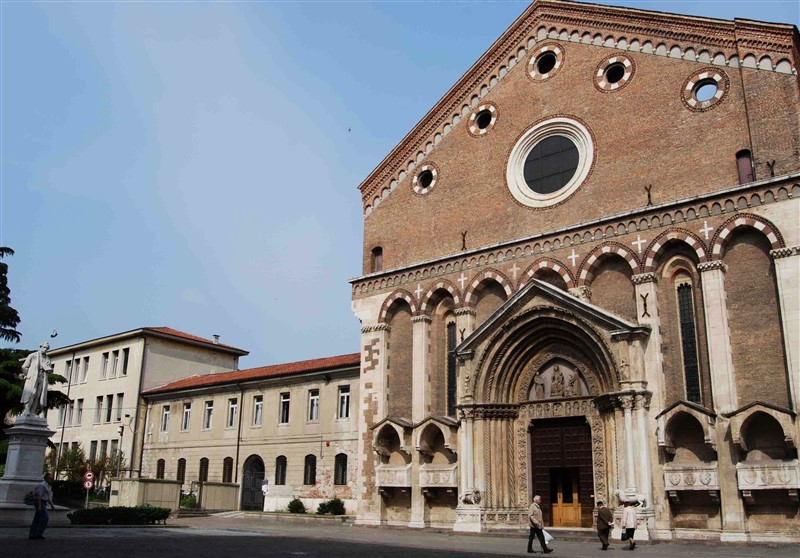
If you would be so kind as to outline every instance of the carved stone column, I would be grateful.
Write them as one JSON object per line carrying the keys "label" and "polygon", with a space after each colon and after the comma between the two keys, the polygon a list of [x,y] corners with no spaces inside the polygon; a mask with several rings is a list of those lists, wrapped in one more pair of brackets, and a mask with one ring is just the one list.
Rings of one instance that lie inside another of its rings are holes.
{"label": "carved stone column", "polygon": [[456,509],[456,519],[453,529],[459,532],[481,532],[480,515],[481,511],[480,504],[482,500],[482,493],[475,483],[475,470],[474,465],[476,457],[474,443],[475,416],[474,407],[460,407],[459,412],[460,421],[458,462],[459,466],[459,498]]}
{"label": "carved stone column", "polygon": [[800,348],[796,342],[800,337],[800,257],[800,246],[771,251],[775,266],[778,295],[781,312],[781,317],[787,366],[789,375],[790,400],[793,411],[800,412]]}
{"label": "carved stone column", "polygon": [[701,275],[705,320],[708,333],[707,340],[712,389],[715,410],[721,414],[733,411],[738,407],[738,400],[732,358],[728,313],[724,280],[725,264],[721,261],[714,261],[698,265],[697,268]]}
{"label": "carved stone column", "polygon": [[416,316],[411,319],[412,323],[412,419],[414,423],[421,422],[429,414],[431,398],[431,390],[428,371],[429,362],[429,353],[428,349],[431,323],[431,317],[424,316]]}
{"label": "carved stone column", "polygon": [[646,507],[652,507],[653,498],[652,487],[652,478],[653,474],[651,462],[650,445],[650,441],[648,438],[648,410],[650,405],[651,393],[646,391],[645,393],[637,393],[634,397],[633,407],[636,420],[636,443],[639,456],[639,476],[637,482],[642,494],[646,496],[648,505]]}
{"label": "carved stone column", "polygon": [[637,318],[640,325],[650,327],[650,334],[644,346],[644,374],[650,390],[657,397],[656,408],[660,410],[664,408],[663,367],[662,340],[660,330],[660,318],[658,312],[657,288],[656,275],[651,272],[632,276],[632,280],[635,286],[635,292],[637,303]]}
{"label": "carved stone column", "polygon": [[635,468],[636,466],[635,445],[634,441],[636,437],[633,426],[633,421],[632,410],[634,402],[634,395],[620,395],[620,401],[623,411],[625,437],[626,459],[626,493],[631,494],[636,494],[636,483]]}

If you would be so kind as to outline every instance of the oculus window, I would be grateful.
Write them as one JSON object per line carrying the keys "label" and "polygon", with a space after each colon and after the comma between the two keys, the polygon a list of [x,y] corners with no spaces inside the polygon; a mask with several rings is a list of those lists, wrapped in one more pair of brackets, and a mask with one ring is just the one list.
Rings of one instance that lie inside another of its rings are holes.
{"label": "oculus window", "polygon": [[532,208],[547,207],[560,203],[573,194],[589,175],[594,161],[594,147],[592,135],[583,123],[566,117],[559,117],[537,123],[527,130],[521,135],[512,149],[509,158],[506,177],[510,193],[521,204]]}

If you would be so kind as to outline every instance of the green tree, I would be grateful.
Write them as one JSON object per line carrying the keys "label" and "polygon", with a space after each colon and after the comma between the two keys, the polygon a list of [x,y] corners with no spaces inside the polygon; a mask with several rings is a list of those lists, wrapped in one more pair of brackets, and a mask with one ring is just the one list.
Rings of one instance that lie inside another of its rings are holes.
{"label": "green tree", "polygon": [[87,469],[86,457],[84,452],[79,443],[77,445],[63,451],[57,461],[57,468],[61,478],[71,481],[79,481],[83,480],[83,475]]}
{"label": "green tree", "polygon": [[[0,339],[16,343],[20,342],[21,336],[19,332],[15,329],[20,321],[19,313],[10,305],[10,290],[7,277],[8,269],[8,265],[0,260]],[[0,259],[14,254],[13,249],[6,247],[0,247]]]}

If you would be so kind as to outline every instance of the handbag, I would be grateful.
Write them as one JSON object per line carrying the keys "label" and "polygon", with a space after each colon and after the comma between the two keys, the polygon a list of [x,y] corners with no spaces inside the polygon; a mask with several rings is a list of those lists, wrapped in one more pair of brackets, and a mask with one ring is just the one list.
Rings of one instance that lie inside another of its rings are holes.
{"label": "handbag", "polygon": [[621,535],[621,540],[624,541],[628,540],[629,538],[627,530],[624,530]]}
{"label": "handbag", "polygon": [[34,506],[36,503],[35,497],[33,491],[29,491],[24,497],[23,502],[25,505]]}

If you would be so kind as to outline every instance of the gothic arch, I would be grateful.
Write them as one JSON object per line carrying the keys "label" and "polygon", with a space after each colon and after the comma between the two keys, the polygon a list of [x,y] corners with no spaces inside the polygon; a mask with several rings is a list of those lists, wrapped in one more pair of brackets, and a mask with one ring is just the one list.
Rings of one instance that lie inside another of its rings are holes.
{"label": "gothic arch", "polygon": [[448,280],[440,280],[430,287],[420,300],[418,313],[423,314],[428,313],[428,306],[437,290],[444,290],[448,292],[457,306],[459,305],[460,301],[459,290],[453,283]]}
{"label": "gothic arch", "polygon": [[640,265],[638,259],[631,249],[615,241],[609,241],[603,243],[590,252],[588,256],[581,263],[578,282],[578,286],[585,286],[593,280],[594,273],[602,260],[609,255],[619,255],[628,263],[633,273],[637,275]]}
{"label": "gothic arch", "polygon": [[653,272],[655,269],[655,261],[660,251],[669,240],[678,240],[688,245],[696,254],[700,263],[708,262],[708,255],[707,250],[702,240],[695,234],[685,229],[677,228],[660,233],[648,247],[645,253],[644,266],[643,273]]}
{"label": "gothic arch", "polygon": [[574,364],[583,374],[590,392],[599,394],[619,389],[619,375],[614,356],[598,331],[578,316],[565,310],[550,306],[536,306],[510,320],[506,325],[495,332],[486,342],[486,347],[475,369],[475,379],[471,394],[476,402],[495,403],[517,402],[521,382],[532,381],[533,372],[526,370],[532,362],[539,362],[539,358],[562,358]]}
{"label": "gothic arch", "polygon": [[397,300],[403,300],[407,302],[411,310],[412,315],[416,315],[417,309],[413,296],[407,291],[403,289],[398,289],[388,296],[381,307],[378,320],[379,323],[388,323],[391,308]]}
{"label": "gothic arch", "polygon": [[712,249],[711,253],[714,259],[718,259],[722,257],[724,248],[733,231],[738,228],[743,227],[749,227],[757,230],[764,234],[770,243],[773,250],[785,247],[784,240],[780,232],[775,225],[765,218],[756,215],[748,214],[740,214],[729,219],[715,232],[712,242]]}
{"label": "gothic arch", "polygon": [[471,299],[480,289],[483,284],[488,281],[493,281],[499,284],[504,290],[507,297],[510,297],[514,291],[511,281],[502,273],[494,269],[490,268],[478,274],[473,278],[465,292],[463,306],[469,306]]}
{"label": "gothic arch", "polygon": [[564,280],[568,288],[575,288],[575,279],[571,271],[564,265],[552,258],[548,257],[540,257],[531,264],[523,273],[517,287],[517,291],[521,288],[541,269],[549,269],[559,274]]}

